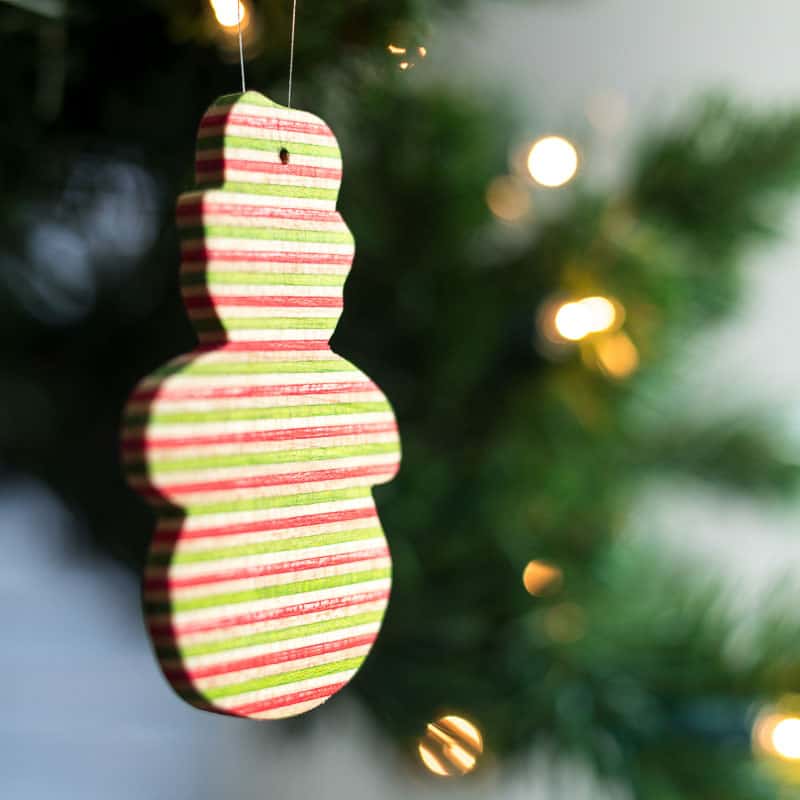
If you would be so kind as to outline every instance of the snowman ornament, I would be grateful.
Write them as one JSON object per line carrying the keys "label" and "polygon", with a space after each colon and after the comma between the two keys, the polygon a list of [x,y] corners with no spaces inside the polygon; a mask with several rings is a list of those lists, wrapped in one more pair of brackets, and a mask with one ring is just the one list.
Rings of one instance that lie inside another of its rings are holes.
{"label": "snowman ornament", "polygon": [[308,113],[282,107],[253,90],[217,99],[203,117],[197,138],[196,189],[180,196],[176,213],[181,242],[181,291],[199,342],[194,351],[176,358],[139,383],[125,407],[121,452],[128,482],[155,510],[156,526],[144,577],[144,605],[148,630],[164,674],[181,698],[204,710],[258,719],[290,717],[317,707],[349,682],[367,655],[379,631],[390,592],[392,562],[370,489],[393,478],[399,468],[400,446],[393,410],[376,385],[328,346],[342,309],[342,289],[354,256],[354,240],[335,207],[341,180],[341,157],[336,140],[324,121]]}

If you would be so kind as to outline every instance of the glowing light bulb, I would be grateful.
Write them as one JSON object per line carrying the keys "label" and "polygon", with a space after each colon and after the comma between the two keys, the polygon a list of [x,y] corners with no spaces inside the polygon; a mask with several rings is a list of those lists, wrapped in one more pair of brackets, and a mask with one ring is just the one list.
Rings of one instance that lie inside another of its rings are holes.
{"label": "glowing light bulb", "polygon": [[474,769],[483,750],[483,740],[480,731],[474,724],[459,716],[449,715],[428,724],[424,735],[418,744],[418,752],[422,762],[428,770],[437,775],[444,777],[467,774]]}
{"label": "glowing light bulb", "polygon": [[530,149],[527,160],[527,166],[529,174],[538,184],[550,188],[562,186],[571,180],[576,174],[578,167],[578,156],[576,148],[565,138],[558,136],[547,136],[536,141]]}
{"label": "glowing light bulb", "polygon": [[594,296],[571,302],[565,303],[555,312],[554,323],[557,332],[563,339],[576,342],[584,339],[589,335],[606,331],[614,327],[618,320],[618,313],[616,304],[610,299],[599,296]]}
{"label": "glowing light bulb", "polygon": [[597,341],[595,345],[596,356],[600,366],[608,376],[618,379],[623,379],[628,377],[636,371],[640,362],[638,350],[634,344],[624,332],[618,332]]}
{"label": "glowing light bulb", "polygon": [[534,596],[540,596],[552,593],[561,586],[563,579],[562,569],[543,561],[533,560],[526,567],[523,573],[523,583],[528,593]]}
{"label": "glowing light bulb", "polygon": [[238,28],[240,21],[243,28],[246,27],[247,13],[246,6],[239,0],[210,0],[210,4],[219,25],[226,28]]}
{"label": "glowing light bulb", "polygon": [[800,760],[800,718],[794,717],[786,717],[778,722],[772,730],[771,737],[771,741],[775,751],[778,755],[787,760]]}
{"label": "glowing light bulb", "polygon": [[406,54],[407,50],[405,47],[397,46],[390,43],[387,48],[388,52],[393,55],[402,55]]}

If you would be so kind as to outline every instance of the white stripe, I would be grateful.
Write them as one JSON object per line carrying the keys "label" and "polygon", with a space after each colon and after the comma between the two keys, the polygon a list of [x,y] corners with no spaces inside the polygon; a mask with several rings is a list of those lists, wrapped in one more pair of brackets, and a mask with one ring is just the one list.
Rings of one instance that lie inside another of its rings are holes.
{"label": "white stripe", "polygon": [[253,555],[253,554],[236,557],[222,557],[200,562],[177,563],[161,566],[148,566],[145,571],[146,578],[173,578],[178,579],[230,570],[262,567],[268,565],[351,553],[361,550],[376,550],[386,545],[385,537],[377,532],[372,538],[347,541],[335,544],[310,546],[305,548]]}
{"label": "white stripe", "polygon": [[305,415],[292,418],[214,422],[170,425],[150,424],[148,431],[151,436],[164,437],[201,436],[231,433],[243,433],[261,431],[288,430],[307,427],[323,428],[346,425],[376,424],[381,422],[392,423],[395,419],[390,409],[381,411],[363,412],[347,415],[333,415],[323,416]]}
{"label": "white stripe", "polygon": [[[266,295],[270,296],[309,297],[328,297],[341,298],[342,292],[341,286],[313,285],[264,284],[221,284],[213,288],[212,299],[223,298],[230,296],[262,297]],[[183,296],[189,298],[198,296],[203,297],[209,296],[208,288],[204,286],[189,286],[180,290]]]}

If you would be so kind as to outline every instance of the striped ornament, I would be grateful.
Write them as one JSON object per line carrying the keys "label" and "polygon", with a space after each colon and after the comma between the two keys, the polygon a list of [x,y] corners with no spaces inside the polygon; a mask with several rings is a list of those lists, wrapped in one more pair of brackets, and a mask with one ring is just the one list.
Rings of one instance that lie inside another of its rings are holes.
{"label": "striped ornament", "polygon": [[391,479],[399,467],[399,439],[391,406],[373,382],[331,350],[328,343],[342,310],[342,288],[353,259],[355,242],[335,208],[341,177],[341,154],[329,127],[311,114],[281,107],[254,91],[219,99],[204,116],[199,129],[196,169],[198,190],[181,195],[176,212],[181,240],[181,285],[185,304],[199,338],[199,347],[156,371],[137,386],[126,407],[122,439],[123,462],[129,484],[153,506],[158,519],[144,579],[144,599],[149,631],[165,675],[180,695],[201,709],[254,718],[282,718],[302,713],[324,702],[353,677],[377,636],[389,597],[391,561],[370,488]]}

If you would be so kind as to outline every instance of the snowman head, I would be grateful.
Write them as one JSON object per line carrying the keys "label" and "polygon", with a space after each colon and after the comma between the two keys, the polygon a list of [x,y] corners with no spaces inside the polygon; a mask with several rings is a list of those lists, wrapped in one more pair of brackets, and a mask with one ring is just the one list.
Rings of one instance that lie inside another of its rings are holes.
{"label": "snowman head", "polygon": [[310,113],[280,106],[256,91],[219,98],[208,110],[200,123],[196,161],[196,181],[199,189],[221,188],[246,194],[258,194],[262,202],[322,209],[335,209],[342,173],[341,153],[333,133],[323,121]]}

